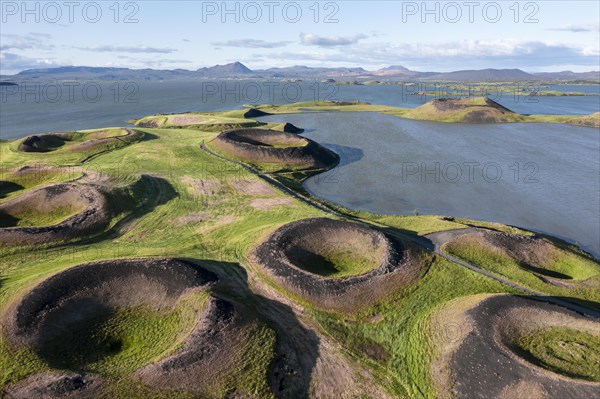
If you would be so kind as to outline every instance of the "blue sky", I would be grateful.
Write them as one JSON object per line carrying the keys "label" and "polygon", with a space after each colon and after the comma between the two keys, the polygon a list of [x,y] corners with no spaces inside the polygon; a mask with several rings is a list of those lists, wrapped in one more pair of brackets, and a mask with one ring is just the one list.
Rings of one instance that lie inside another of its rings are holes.
{"label": "blue sky", "polygon": [[[362,67],[372,70],[391,65],[402,65],[419,71],[443,71],[480,68],[520,68],[527,71],[553,71],[560,70],[587,71],[600,69],[600,39],[599,24],[600,6],[598,1],[496,1],[457,2],[355,1],[304,1],[209,2],[175,1],[96,2],[76,1],[70,9],[63,1],[27,3],[25,11],[21,1],[0,1],[0,73],[11,74],[24,69],[68,65],[113,66],[136,68],[193,69],[236,61],[240,61],[252,69],[297,65]],[[424,6],[431,12],[425,13]]]}

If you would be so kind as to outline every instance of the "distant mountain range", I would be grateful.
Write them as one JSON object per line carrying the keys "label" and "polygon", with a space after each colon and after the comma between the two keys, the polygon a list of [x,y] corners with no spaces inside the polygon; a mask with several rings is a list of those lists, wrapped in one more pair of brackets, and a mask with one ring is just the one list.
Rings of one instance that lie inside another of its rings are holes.
{"label": "distant mountain range", "polygon": [[600,81],[600,71],[594,71],[578,73],[569,71],[538,73],[528,73],[518,69],[498,69],[464,70],[442,73],[413,71],[400,65],[394,65],[374,71],[368,71],[362,68],[333,68],[298,66],[252,70],[239,62],[202,68],[195,70],[178,69],[168,70],[78,66],[67,66],[61,67],[25,70],[15,75],[6,75],[0,76],[1,81],[15,82],[30,80],[143,80],[159,81],[164,80],[205,78],[210,79],[262,78],[301,79],[335,79],[344,80],[377,79],[459,81],[509,81],[546,80],[589,80]]}

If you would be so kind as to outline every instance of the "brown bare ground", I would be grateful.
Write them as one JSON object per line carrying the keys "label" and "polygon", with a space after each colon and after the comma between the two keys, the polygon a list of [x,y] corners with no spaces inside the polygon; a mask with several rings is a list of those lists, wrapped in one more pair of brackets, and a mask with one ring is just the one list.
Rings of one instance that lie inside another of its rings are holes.
{"label": "brown bare ground", "polygon": [[199,234],[206,234],[217,229],[234,222],[240,219],[237,216],[227,215],[216,219],[216,220],[213,224],[201,227],[198,231]]}
{"label": "brown bare ground", "polygon": [[222,184],[220,180],[216,179],[200,179],[194,178],[187,176],[185,176],[181,179],[184,184],[188,185],[189,189],[192,194],[204,196],[213,195],[218,194],[222,188]]}
{"label": "brown bare ground", "polygon": [[452,399],[452,384],[451,373],[447,365],[448,365],[454,352],[458,349],[468,334],[473,331],[473,325],[464,313],[489,295],[474,295],[466,298],[458,298],[446,304],[431,317],[430,324],[430,338],[433,347],[436,352],[436,357],[431,364],[430,371],[433,384],[437,397],[441,399]]}
{"label": "brown bare ground", "polygon": [[564,308],[533,298],[506,294],[490,296],[464,312],[461,317],[466,317],[470,326],[468,334],[460,334],[460,345],[452,342],[444,348],[445,354],[441,359],[450,359],[443,367],[451,373],[452,396],[458,398],[470,398],[509,397],[517,393],[516,388],[525,386],[535,388],[534,394],[548,393],[548,398],[583,397],[593,397],[597,394],[600,384],[568,377],[541,367],[531,362],[527,356],[521,352],[515,341],[521,334],[553,327],[564,327],[596,334],[600,333],[600,322],[597,318],[586,317]]}
{"label": "brown bare ground", "polygon": [[260,210],[269,210],[276,207],[287,206],[293,206],[293,200],[288,197],[274,197],[272,198],[258,198],[254,199],[250,202],[250,206],[255,209]]}
{"label": "brown bare ground", "polygon": [[521,381],[515,384],[507,386],[499,395],[498,399],[523,399],[523,393],[527,391],[527,399],[545,399],[551,396],[548,393],[541,385],[534,382],[525,381]]}
{"label": "brown bare ground", "polygon": [[230,184],[241,194],[246,195],[272,195],[276,194],[275,190],[267,183],[263,181],[256,178],[234,178],[229,180]]}
{"label": "brown bare ground", "polygon": [[167,117],[168,123],[169,125],[184,126],[199,124],[201,124],[204,120],[203,116],[199,115],[189,114],[183,114],[179,115],[171,115]]}
{"label": "brown bare ground", "polygon": [[173,224],[177,226],[182,226],[191,223],[195,223],[202,222],[206,221],[210,219],[210,214],[207,212],[196,212],[184,216],[178,217],[178,218],[174,220]]}
{"label": "brown bare ground", "polygon": [[68,373],[58,374],[60,373],[43,372],[29,376],[24,380],[9,386],[5,389],[5,394],[7,399],[49,399],[72,398],[93,398],[98,397],[103,386],[103,382],[101,378],[94,376],[83,376],[79,374]]}
{"label": "brown bare ground", "polygon": [[128,133],[126,129],[122,129],[116,134],[115,135],[113,131],[110,131],[113,129],[105,129],[107,130],[102,130],[93,132],[87,134],[87,138],[95,140],[100,139],[106,139],[108,138],[119,137],[127,135]]}

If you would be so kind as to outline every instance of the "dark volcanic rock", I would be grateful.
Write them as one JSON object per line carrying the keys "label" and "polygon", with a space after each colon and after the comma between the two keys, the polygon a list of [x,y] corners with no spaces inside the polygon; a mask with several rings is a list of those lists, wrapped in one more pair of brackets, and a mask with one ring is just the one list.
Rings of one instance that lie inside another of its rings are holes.
{"label": "dark volcanic rock", "polygon": [[251,108],[243,114],[244,118],[253,118],[271,115],[271,114],[255,108]]}
{"label": "dark volcanic rock", "polygon": [[[284,225],[267,238],[253,253],[254,260],[272,277],[293,293],[323,308],[353,311],[382,299],[391,292],[409,284],[418,278],[420,266],[411,256],[410,252],[396,239],[375,229],[362,224],[325,218],[314,218],[301,220]],[[309,262],[321,253],[320,244],[328,249],[337,245],[331,238],[339,243],[339,250],[344,251],[353,246],[379,253],[374,258],[375,267],[364,274],[342,278],[330,278],[307,271],[302,263]]]}
{"label": "dark volcanic rock", "polygon": [[305,129],[297,127],[294,125],[290,123],[285,123],[284,128],[283,126],[283,131],[289,133],[299,134],[305,131],[303,130]]}
{"label": "dark volcanic rock", "polygon": [[527,355],[520,350],[513,341],[520,331],[533,331],[532,328],[547,328],[562,326],[568,328],[584,322],[589,324],[589,328],[596,331],[600,330],[600,322],[597,318],[585,317],[567,309],[536,299],[513,295],[501,295],[488,298],[466,313],[473,324],[473,329],[452,356],[450,363],[453,385],[454,397],[459,398],[525,397],[524,387],[535,388],[536,394],[531,397],[566,398],[597,398],[600,391],[600,384],[566,377],[552,371],[543,369],[531,362]]}
{"label": "dark volcanic rock", "polygon": [[65,142],[71,140],[71,135],[67,133],[53,133],[49,134],[28,136],[19,144],[18,149],[23,152],[49,152],[57,149],[63,146]]}

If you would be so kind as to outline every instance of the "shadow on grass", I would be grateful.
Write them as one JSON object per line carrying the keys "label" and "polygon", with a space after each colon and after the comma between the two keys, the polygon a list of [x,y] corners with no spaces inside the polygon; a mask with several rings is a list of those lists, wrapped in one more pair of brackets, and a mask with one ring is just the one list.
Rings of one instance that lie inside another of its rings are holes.
{"label": "shadow on grass", "polygon": [[[274,354],[266,374],[267,383],[276,398],[309,398],[312,372],[318,360],[320,339],[313,331],[306,328],[298,319],[290,307],[278,301],[255,294],[248,286],[248,276],[246,270],[237,263],[187,258],[182,261],[196,264],[218,275],[219,281],[212,291],[215,296],[241,304],[244,311],[251,312],[275,331],[277,335]],[[124,349],[122,339],[113,327],[108,329],[115,310],[100,299],[90,298],[85,303],[79,302],[73,304],[73,309],[66,309],[66,315],[71,321],[61,333],[48,335],[35,350],[40,357],[49,367],[86,374],[93,371],[93,364],[116,355]],[[42,329],[44,333],[52,329]]]}
{"label": "shadow on grass", "polygon": [[572,280],[572,277],[568,275],[549,269],[540,268],[523,262],[519,262],[519,266],[523,269],[530,272],[557,279],[568,280]]}
{"label": "shadow on grass", "polygon": [[253,293],[248,286],[248,276],[246,270],[237,263],[190,259],[185,259],[186,261],[199,263],[218,275],[222,283],[217,287],[216,292],[225,298],[230,298],[254,308],[257,315],[273,328],[277,334],[276,351],[275,357],[271,362],[268,378],[270,386],[276,398],[309,398],[311,376],[319,355],[319,349],[320,339],[313,331],[306,328],[297,318],[293,310],[285,304]]}
{"label": "shadow on grass", "polygon": [[542,297],[542,299],[547,298],[553,298],[561,301],[565,301],[571,303],[590,309],[595,310],[597,314],[597,317],[600,317],[600,302],[591,301],[574,297],[558,296],[554,296],[552,297]]}
{"label": "shadow on grass", "polygon": [[335,264],[321,255],[315,253],[299,247],[294,247],[291,251],[289,257],[293,259],[296,265],[311,273],[323,276],[329,276],[341,272],[337,269]]}
{"label": "shadow on grass", "polygon": [[165,178],[143,174],[139,180],[133,185],[132,189],[138,199],[143,201],[142,205],[127,209],[133,212],[128,216],[120,221],[111,229],[113,233],[118,231],[125,225],[135,218],[139,218],[151,212],[157,207],[166,203],[178,197],[178,194],[174,187]]}
{"label": "shadow on grass", "polygon": [[144,135],[140,141],[141,142],[147,141],[158,140],[160,137],[157,135],[143,131]]}
{"label": "shadow on grass", "polygon": [[20,219],[13,216],[7,213],[6,213],[2,210],[0,210],[0,228],[15,227],[18,223]]}
{"label": "shadow on grass", "polygon": [[13,182],[7,181],[0,181],[0,199],[7,197],[10,194],[16,191],[18,191],[23,189],[25,188],[21,185]]}
{"label": "shadow on grass", "polygon": [[[84,318],[84,320],[74,323],[59,336],[49,341],[45,341],[36,348],[37,355],[51,368],[65,370],[72,370],[82,373],[95,371],[89,369],[91,365],[105,358],[116,354],[122,349],[123,343],[119,337],[104,333],[103,328],[110,320],[115,310],[97,300],[89,299],[84,302],[79,301],[78,306],[86,307],[86,313],[93,309],[93,316]],[[71,317],[75,319],[84,317],[74,313]]]}
{"label": "shadow on grass", "polygon": [[[137,206],[130,204],[131,198],[121,200],[115,199],[115,210],[117,213],[124,212],[131,212],[127,216],[118,221],[113,227],[108,230],[93,237],[75,243],[75,245],[90,244],[119,236],[126,228],[130,224],[136,219],[140,218],[147,214],[151,213],[156,207],[164,204],[178,197],[178,194],[175,189],[166,179],[156,176],[152,176],[144,174],[132,187],[137,199],[141,199],[143,203]],[[126,203],[125,207],[121,206]]]}

